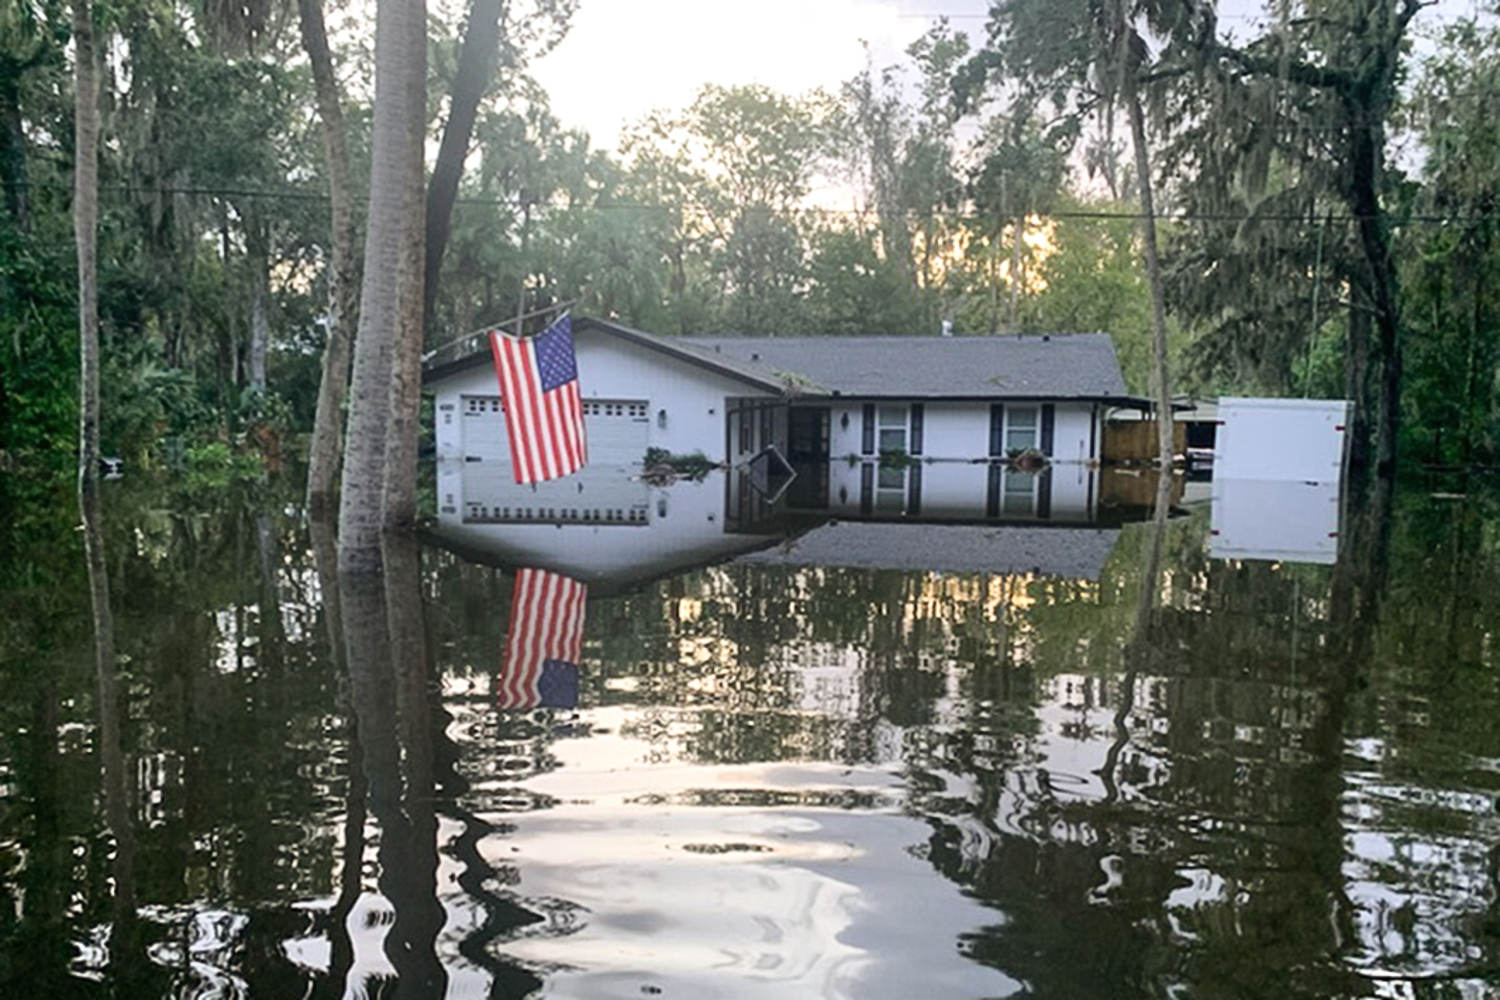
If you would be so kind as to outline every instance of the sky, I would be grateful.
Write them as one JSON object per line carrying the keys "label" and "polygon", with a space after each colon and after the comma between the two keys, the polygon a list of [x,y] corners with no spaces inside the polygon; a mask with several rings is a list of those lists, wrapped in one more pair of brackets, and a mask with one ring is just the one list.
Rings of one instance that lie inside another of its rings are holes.
{"label": "sky", "polygon": [[[866,41],[876,67],[901,61],[906,47],[943,15],[978,42],[982,39],[989,0],[581,0],[569,34],[555,50],[533,66],[535,76],[550,94],[553,111],[565,126],[586,129],[598,147],[615,148],[621,128],[656,109],[679,109],[689,104],[703,84],[761,83],[791,94],[819,87],[834,89],[864,66]],[[1263,0],[1224,0],[1219,5],[1221,24],[1230,30],[1261,15]],[[1474,10],[1478,0],[1442,0],[1420,19],[1428,25]]]}
{"label": "sky", "polygon": [[863,67],[866,57],[861,41],[868,42],[875,66],[901,61],[905,48],[944,14],[977,37],[983,29],[988,0],[672,0],[582,0],[568,36],[554,51],[533,66],[534,75],[549,93],[553,111],[565,126],[584,128],[599,147],[614,148],[622,127],[657,109],[675,109],[689,105],[703,84],[761,83],[791,94],[822,87],[832,90]]}

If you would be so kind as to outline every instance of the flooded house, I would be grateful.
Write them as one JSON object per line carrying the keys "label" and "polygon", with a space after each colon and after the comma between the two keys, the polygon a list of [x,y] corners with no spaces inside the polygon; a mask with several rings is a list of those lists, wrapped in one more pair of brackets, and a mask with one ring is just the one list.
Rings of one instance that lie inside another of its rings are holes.
{"label": "flooded house", "polygon": [[[956,519],[1093,520],[1099,506],[1101,437],[1111,412],[1150,404],[1127,393],[1110,338],[1104,334],[1004,337],[662,337],[599,320],[575,317],[572,326],[590,455],[590,473],[514,490],[499,389],[487,343],[481,338],[427,365],[423,381],[435,400],[439,516],[469,522],[575,521],[605,524],[644,524],[651,515],[648,488],[636,477],[649,448],[679,456],[700,454],[711,464],[738,467],[773,445],[796,472],[781,508],[851,517],[916,516]],[[735,493],[743,481],[729,476],[726,520],[743,525],[764,517],[761,492]],[[1025,451],[1047,457],[1046,470],[1012,468],[1007,459]]]}
{"label": "flooded house", "polygon": [[[606,322],[574,318],[572,326],[589,452],[589,463],[573,475],[534,484],[515,483],[498,383],[487,345],[481,342],[428,366],[424,379],[435,400],[438,516],[433,540],[470,560],[508,568],[538,567],[583,582],[596,594],[628,592],[662,576],[733,560],[911,570],[1014,572],[1096,579],[1123,522],[1148,517],[1151,489],[1141,489],[1139,473],[1098,468],[1099,436],[1111,411],[1141,403],[1126,394],[1112,345],[1104,334],[1055,337],[663,338]],[[703,457],[713,470],[705,476],[665,482],[643,473],[647,450]],[[755,459],[770,447],[787,459],[780,482],[758,474]],[[1024,469],[1009,459],[1028,450],[1049,460]]]}

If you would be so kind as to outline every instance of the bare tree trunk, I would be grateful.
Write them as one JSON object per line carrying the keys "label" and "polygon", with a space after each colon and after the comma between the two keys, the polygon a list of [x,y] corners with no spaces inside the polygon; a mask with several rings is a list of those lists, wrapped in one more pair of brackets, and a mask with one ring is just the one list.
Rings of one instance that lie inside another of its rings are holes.
{"label": "bare tree trunk", "polygon": [[97,305],[97,188],[99,113],[98,107],[99,85],[94,44],[91,0],[72,0],[72,28],[75,51],[75,159],[73,208],[76,249],[80,335],[80,401],[78,459],[79,493],[81,507],[97,496],[99,456],[99,327]]}
{"label": "bare tree trunk", "polygon": [[1362,302],[1362,282],[1351,273],[1349,281],[1351,295],[1348,309],[1345,360],[1345,396],[1351,403],[1351,412],[1347,431],[1348,443],[1348,465],[1351,470],[1362,474],[1368,470],[1370,463],[1371,443],[1370,344],[1371,317],[1366,304]]}
{"label": "bare tree trunk", "polygon": [[99,495],[99,383],[100,353],[97,302],[97,184],[99,116],[99,85],[91,0],[72,0],[72,29],[75,52],[75,164],[73,208],[78,269],[78,301],[80,328],[80,406],[78,464],[78,492],[92,615],[100,753],[107,821],[116,841],[113,871],[115,886],[112,924],[122,942],[128,939],[125,929],[134,918],[134,842],[127,801],[126,773],[120,731],[113,624]]}
{"label": "bare tree trunk", "polygon": [[82,520],[94,627],[96,667],[103,695],[105,678],[114,676],[113,628],[99,507],[100,348],[97,303],[97,183],[99,115],[99,85],[93,31],[93,14],[90,0],[72,0],[72,28],[75,51],[75,163],[73,207],[78,275],[78,304],[80,328],[80,395],[78,461],[78,496]]}
{"label": "bare tree trunk", "polygon": [[[1487,274],[1485,263],[1489,256],[1489,238],[1486,236],[1484,248],[1477,254],[1478,265],[1475,269],[1472,308],[1466,348],[1466,369],[1461,454],[1467,472],[1473,458],[1475,404],[1480,367],[1478,353],[1478,347],[1484,328],[1483,303],[1485,299],[1485,281]],[[1483,411],[1488,413],[1487,404]]]}
{"label": "bare tree trunk", "polygon": [[1375,470],[1382,477],[1393,477],[1396,467],[1402,373],[1402,352],[1399,334],[1400,318],[1399,290],[1391,249],[1388,223],[1379,203],[1379,191],[1383,181],[1383,120],[1372,110],[1361,108],[1351,110],[1353,147],[1350,158],[1350,199],[1360,241],[1369,269],[1370,292],[1375,309],[1379,372],[1375,444]]}
{"label": "bare tree trunk", "polygon": [[1159,452],[1159,462],[1164,474],[1171,468],[1173,460],[1173,414],[1168,376],[1164,288],[1158,251],[1153,192],[1143,110],[1139,96],[1135,90],[1134,71],[1127,71],[1126,100],[1131,126],[1141,213],[1141,226],[1152,305],[1153,335],[1152,339],[1153,361],[1151,383],[1156,402]]}
{"label": "bare tree trunk", "polygon": [[403,192],[405,196],[400,267],[397,278],[398,328],[390,382],[390,415],[386,443],[381,517],[386,528],[407,528],[416,521],[416,489],[420,402],[420,359],[423,343],[423,252],[425,235],[423,189],[424,171],[423,142],[425,134],[426,76],[425,0],[421,0],[423,34],[409,40],[411,70],[407,80],[409,106],[418,111],[407,120]]}
{"label": "bare tree trunk", "polygon": [[307,504],[313,514],[331,510],[343,440],[343,405],[348,383],[351,346],[358,289],[352,192],[353,182],[339,89],[328,45],[321,0],[298,0],[299,23],[303,47],[308,55],[314,80],[316,102],[322,125],[329,188],[331,224],[327,334],[309,458]]}
{"label": "bare tree trunk", "polygon": [[493,82],[498,56],[502,0],[473,0],[464,34],[449,102],[449,111],[427,192],[425,229],[426,233],[422,322],[425,330],[432,325],[440,271],[451,228],[452,210],[472,135],[478,104]]}
{"label": "bare tree trunk", "polygon": [[1018,313],[1021,284],[1021,255],[1025,218],[1023,213],[1016,217],[1013,228],[1010,268],[1009,324],[1012,331],[1019,331],[1020,327]]}
{"label": "bare tree trunk", "polygon": [[425,2],[379,0],[377,9],[376,80],[370,190],[358,332],[355,343],[347,450],[344,458],[340,510],[340,569],[342,573],[374,572],[379,569],[385,469],[393,397],[401,395],[393,385],[394,357],[403,324],[402,293],[412,284],[400,277],[410,255],[412,203],[420,200],[420,188],[411,189],[413,156],[420,157],[420,129],[412,126],[424,118],[425,109],[413,102],[420,89],[412,79],[425,65]]}
{"label": "bare tree trunk", "polygon": [[266,223],[256,210],[249,210],[245,216],[247,262],[250,270],[250,333],[247,356],[248,386],[257,393],[263,393],[267,387],[266,364],[270,331],[269,308],[269,254]]}
{"label": "bare tree trunk", "polygon": [[1002,231],[997,220],[994,236],[991,242],[990,265],[990,325],[992,334],[999,334],[1001,327],[999,321],[999,284],[1000,280],[998,267],[999,261],[999,249]]}

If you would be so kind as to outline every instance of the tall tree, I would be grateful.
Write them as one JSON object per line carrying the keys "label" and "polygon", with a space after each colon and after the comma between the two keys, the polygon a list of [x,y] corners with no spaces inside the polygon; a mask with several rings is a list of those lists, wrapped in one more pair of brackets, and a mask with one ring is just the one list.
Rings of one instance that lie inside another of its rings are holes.
{"label": "tall tree", "polygon": [[269,225],[262,211],[257,207],[252,207],[243,220],[245,232],[246,262],[249,271],[250,327],[246,365],[248,387],[259,396],[267,390],[267,359],[270,337],[270,287],[269,278],[270,264]]}
{"label": "tall tree", "polygon": [[[1273,151],[1300,166],[1321,160],[1334,166],[1322,175],[1351,218],[1359,260],[1350,284],[1362,293],[1369,322],[1350,320],[1346,382],[1356,408],[1353,424],[1355,457],[1364,455],[1363,439],[1370,421],[1362,385],[1374,383],[1374,471],[1383,476],[1393,475],[1396,467],[1402,378],[1402,296],[1394,254],[1386,141],[1412,21],[1431,0],[1340,0],[1326,4],[1289,4],[1279,9],[1280,16],[1245,42],[1218,32],[1210,14],[1203,20],[1195,42],[1211,61],[1196,90],[1205,145],[1239,153],[1240,164],[1265,164]],[[1244,169],[1205,174],[1200,180],[1228,187],[1248,176]],[[1313,157],[1298,156],[1297,144],[1285,140],[1310,131],[1319,137]],[[1249,178],[1265,180],[1264,167],[1248,170]],[[1372,342],[1362,340],[1370,325],[1375,329]],[[1247,114],[1255,130],[1246,135]]]}
{"label": "tall tree", "polygon": [[424,274],[423,269],[425,228],[423,218],[424,145],[427,71],[426,71],[425,15],[422,21],[423,34],[413,41],[409,53],[412,64],[406,79],[408,107],[414,110],[406,121],[403,169],[404,218],[401,234],[401,255],[396,281],[398,320],[390,383],[390,411],[385,450],[382,489],[382,521],[386,528],[407,528],[416,521],[416,490],[420,400],[420,360],[423,343]]}
{"label": "tall tree", "polygon": [[[1158,414],[1159,462],[1168,466],[1172,458],[1171,401],[1167,367],[1165,295],[1158,248],[1150,147],[1146,127],[1147,86],[1160,77],[1184,72],[1193,60],[1192,52],[1181,52],[1181,40],[1192,37],[1204,14],[1198,0],[1111,0],[1059,3],[1048,0],[1000,0],[990,8],[989,45],[972,59],[959,79],[961,93],[980,91],[987,79],[999,76],[1029,102],[1045,96],[1066,116],[1098,111],[1106,119],[1122,104],[1132,132],[1144,264],[1152,297],[1152,388]],[[1164,48],[1154,59],[1147,38],[1157,39]]]}
{"label": "tall tree", "polygon": [[565,36],[579,0],[534,0],[523,8],[516,0],[472,0],[453,72],[448,105],[448,112],[429,184],[426,202],[423,325],[429,328],[433,324],[438,290],[438,281],[451,232],[453,209],[482,103],[494,88],[497,67],[504,65],[513,83],[528,84],[520,72],[530,60],[549,52]]}
{"label": "tall tree", "polygon": [[90,597],[100,735],[101,764],[110,830],[116,838],[116,928],[133,919],[133,843],[125,793],[125,768],[121,753],[113,624],[100,504],[99,387],[100,351],[97,284],[99,77],[91,0],[72,0],[72,20],[75,66],[75,150],[73,207],[78,270],[78,306],[80,330],[80,388],[78,466],[78,492]]}
{"label": "tall tree", "polygon": [[499,56],[503,0],[473,0],[464,32],[449,99],[449,108],[427,192],[425,227],[423,326],[431,325],[436,299],[438,279],[451,227],[451,217],[480,102],[491,86]]}
{"label": "tall tree", "polygon": [[412,185],[414,160],[420,165],[422,126],[426,109],[417,100],[425,84],[425,1],[380,0],[377,7],[376,76],[369,203],[359,315],[350,391],[351,410],[343,468],[340,513],[340,570],[345,573],[367,573],[379,569],[388,442],[392,429],[392,398],[404,396],[405,386],[395,389],[396,355],[404,324],[404,300],[420,281],[402,273],[413,263],[411,227],[420,215],[421,187]]}
{"label": "tall tree", "polygon": [[331,222],[327,277],[329,302],[324,350],[309,457],[307,501],[311,513],[330,512],[343,442],[343,405],[349,379],[349,365],[358,289],[352,171],[340,89],[329,48],[321,0],[298,0],[299,25],[302,45],[311,63],[315,100],[322,128],[325,161],[328,177]]}
{"label": "tall tree", "polygon": [[72,25],[75,56],[75,156],[73,198],[74,230],[77,256],[80,381],[78,452],[78,480],[81,505],[87,506],[97,495],[99,483],[99,381],[100,357],[97,276],[99,91],[94,35],[92,0],[72,0]]}
{"label": "tall tree", "polygon": [[[1006,321],[1011,330],[1020,330],[1019,299],[1024,283],[1023,243],[1029,215],[1049,212],[1061,192],[1065,176],[1067,150],[1073,136],[1067,128],[1056,134],[1037,119],[1032,109],[1019,100],[1004,114],[991,121],[986,128],[982,146],[985,155],[970,184],[975,209],[993,243],[991,249],[992,255],[999,253],[999,237],[1007,221],[1011,228],[1010,266],[1007,276],[1010,298]],[[991,330],[999,330],[998,283],[992,274]]]}
{"label": "tall tree", "polygon": [[1500,381],[1500,327],[1496,321],[1500,243],[1496,215],[1500,201],[1500,30],[1470,20],[1451,25],[1440,37],[1441,48],[1426,60],[1407,107],[1427,151],[1418,203],[1422,212],[1451,218],[1445,225],[1423,227],[1403,240],[1403,284],[1410,299],[1407,381],[1403,392],[1408,412],[1428,433],[1433,460],[1448,464],[1492,461],[1500,449],[1500,422],[1496,418],[1496,391]]}

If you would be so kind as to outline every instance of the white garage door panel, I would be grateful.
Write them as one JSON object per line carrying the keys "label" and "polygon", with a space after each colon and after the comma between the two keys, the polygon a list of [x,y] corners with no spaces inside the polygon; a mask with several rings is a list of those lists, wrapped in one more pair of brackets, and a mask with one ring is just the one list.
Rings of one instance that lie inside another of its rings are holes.
{"label": "white garage door panel", "polygon": [[[590,400],[583,401],[585,431],[589,450],[589,463],[593,466],[637,466],[643,459],[649,440],[649,402],[642,400]],[[499,396],[464,396],[461,400],[463,454],[466,459],[478,458],[484,463],[497,462],[509,467],[509,442]]]}
{"label": "white garage door panel", "polygon": [[645,525],[647,521],[648,487],[641,479],[628,477],[617,468],[587,468],[574,475],[541,483],[524,485],[515,483],[507,460],[503,466],[492,463],[465,463],[462,479],[462,513],[464,523],[587,522],[608,525]]}
{"label": "white garage door panel", "polygon": [[465,523],[580,521],[604,524],[643,525],[647,522],[648,489],[635,475],[647,447],[649,403],[641,400],[585,400],[584,418],[589,448],[589,463],[579,473],[551,481],[525,485],[514,483],[505,418],[499,396],[463,396],[461,402],[463,455],[460,509]]}
{"label": "white garage door panel", "polygon": [[587,399],[583,401],[584,423],[588,442],[590,462],[601,462],[609,464],[637,464],[643,460],[649,437],[649,402],[642,400],[603,400]]}

